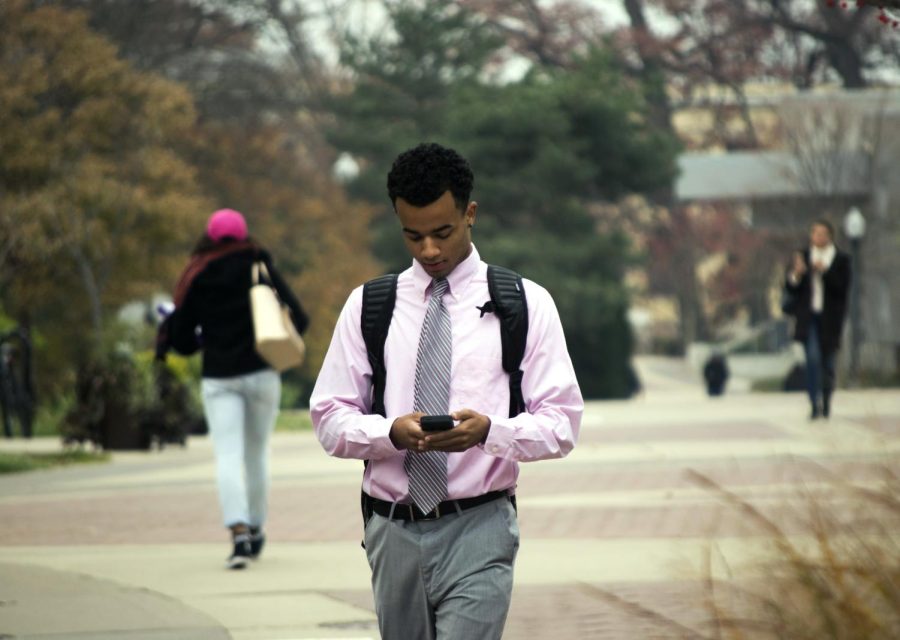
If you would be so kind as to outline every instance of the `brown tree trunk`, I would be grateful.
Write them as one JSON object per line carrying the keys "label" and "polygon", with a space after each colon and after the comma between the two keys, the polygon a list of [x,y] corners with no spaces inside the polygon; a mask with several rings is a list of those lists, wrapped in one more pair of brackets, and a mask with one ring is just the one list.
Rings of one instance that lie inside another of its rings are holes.
{"label": "brown tree trunk", "polygon": [[862,67],[863,63],[861,57],[849,41],[845,40],[825,41],[826,55],[832,68],[841,76],[843,87],[849,89],[858,89],[865,88],[868,84],[864,77]]}
{"label": "brown tree trunk", "polygon": [[101,295],[99,287],[90,264],[80,247],[74,246],[70,248],[70,252],[77,266],[88,300],[90,307],[93,336],[94,340],[99,340],[102,335],[103,325]]}
{"label": "brown tree trunk", "polygon": [[[678,303],[680,335],[684,350],[693,340],[704,339],[708,336],[707,324],[700,297],[701,286],[697,278],[695,252],[692,246],[686,246],[681,261],[681,276],[677,285],[676,298]],[[646,80],[651,81],[662,78],[664,74],[662,62],[658,52],[658,44],[650,31],[646,20],[644,0],[623,0],[623,5],[629,17],[637,42],[637,48],[642,64],[641,74]],[[655,124],[677,138],[672,119],[672,107],[663,85],[657,95],[653,96],[651,114]],[[673,185],[655,195],[655,199],[663,206],[668,209],[673,217],[687,215],[676,201]],[[691,242],[691,238],[684,238],[685,243]]]}

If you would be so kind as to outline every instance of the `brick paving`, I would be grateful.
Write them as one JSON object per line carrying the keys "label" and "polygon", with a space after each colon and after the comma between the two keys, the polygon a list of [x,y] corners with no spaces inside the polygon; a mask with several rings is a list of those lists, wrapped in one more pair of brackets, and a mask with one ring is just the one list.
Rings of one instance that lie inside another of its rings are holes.
{"label": "brick paving", "polygon": [[[695,604],[704,600],[704,593],[697,588],[685,587],[684,582],[664,582],[649,584],[619,583],[605,583],[602,588],[589,585],[571,585],[525,586],[516,588],[504,634],[504,639],[518,639],[547,638],[607,640],[674,638],[671,627],[612,603],[603,597],[603,592],[613,593],[626,600],[643,600],[650,603],[655,613],[685,627],[704,628],[711,614]],[[371,596],[357,592],[330,592],[331,596],[362,608],[371,606]],[[377,623],[360,620],[354,627],[377,634]]]}
{"label": "brick paving", "polygon": [[[738,394],[711,401],[696,394],[666,392],[655,398],[650,384],[645,398],[628,403],[591,403],[578,447],[568,459],[524,465],[519,486],[522,545],[513,602],[505,638],[568,640],[690,637],[689,629],[702,631],[710,617],[701,581],[661,565],[654,576],[588,575],[575,579],[554,571],[555,557],[534,557],[544,549],[566,549],[567,558],[612,544],[671,544],[760,537],[762,530],[716,496],[691,481],[687,470],[698,471],[755,506],[790,535],[805,533],[807,500],[840,507],[852,502],[829,478],[870,486],[879,484],[885,465],[893,466],[900,438],[900,393],[839,393],[832,423],[806,423],[802,396]],[[117,456],[113,464],[95,468],[64,469],[42,474],[0,477],[0,551],[17,547],[119,545],[179,543],[223,544],[208,441],[192,440],[187,449]],[[275,438],[269,531],[271,545],[347,542],[347,554],[361,554],[357,480],[362,468],[353,461],[327,461],[310,434],[280,434]],[[321,589],[321,595],[370,613],[337,623],[320,625],[324,637],[377,637],[367,582],[354,589]],[[634,610],[640,604],[684,627],[681,632],[660,625]],[[863,443],[870,438],[882,438],[883,445]]]}

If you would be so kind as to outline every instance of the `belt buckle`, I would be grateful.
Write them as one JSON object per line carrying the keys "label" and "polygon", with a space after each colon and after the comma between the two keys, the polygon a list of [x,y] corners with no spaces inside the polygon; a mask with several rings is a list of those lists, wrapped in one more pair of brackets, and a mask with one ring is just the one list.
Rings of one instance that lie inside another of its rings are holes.
{"label": "belt buckle", "polygon": [[417,508],[414,504],[410,504],[409,507],[410,517],[411,521],[429,521],[439,519],[441,516],[440,507],[439,503],[431,512],[420,517],[415,516]]}

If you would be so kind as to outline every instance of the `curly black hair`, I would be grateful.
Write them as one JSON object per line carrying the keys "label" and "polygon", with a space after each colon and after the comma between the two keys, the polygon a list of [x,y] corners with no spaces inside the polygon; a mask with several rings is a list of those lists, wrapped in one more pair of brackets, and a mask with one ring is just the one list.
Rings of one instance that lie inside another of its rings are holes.
{"label": "curly black hair", "polygon": [[462,211],[467,207],[474,184],[474,176],[468,163],[458,152],[435,143],[423,143],[402,153],[396,158],[387,177],[387,187],[390,200],[395,206],[397,198],[401,198],[415,207],[423,207],[439,199],[446,191],[450,191],[458,208]]}

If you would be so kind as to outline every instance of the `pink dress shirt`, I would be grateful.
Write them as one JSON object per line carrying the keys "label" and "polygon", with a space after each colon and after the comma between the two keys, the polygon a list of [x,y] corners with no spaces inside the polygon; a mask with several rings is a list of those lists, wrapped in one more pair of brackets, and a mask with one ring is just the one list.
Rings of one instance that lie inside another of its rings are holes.
{"label": "pink dress shirt", "polygon": [[[492,312],[482,316],[477,308],[490,299],[487,284],[487,268],[473,244],[471,254],[448,275],[449,290],[443,299],[451,319],[453,340],[449,412],[467,408],[488,416],[492,424],[486,442],[463,452],[448,454],[448,499],[477,496],[495,490],[515,491],[519,462],[565,457],[575,444],[583,411],[583,401],[568,353],[556,306],[548,292],[532,281],[524,280],[529,316],[527,345],[522,365],[522,390],[528,412],[508,418],[509,398],[508,375],[502,370],[499,320]],[[431,278],[416,261],[399,275],[395,310],[385,345],[386,389],[384,398],[387,417],[371,414],[371,371],[360,327],[362,286],[352,291],[338,320],[333,337],[311,397],[310,412],[317,436],[329,456],[370,460],[363,477],[363,491],[374,497],[395,502],[409,502],[407,475],[403,467],[406,450],[397,450],[388,436],[394,419],[412,412],[416,358],[420,332],[430,296]]]}

